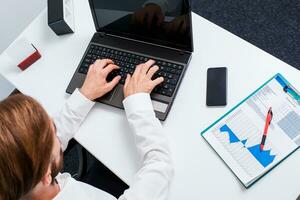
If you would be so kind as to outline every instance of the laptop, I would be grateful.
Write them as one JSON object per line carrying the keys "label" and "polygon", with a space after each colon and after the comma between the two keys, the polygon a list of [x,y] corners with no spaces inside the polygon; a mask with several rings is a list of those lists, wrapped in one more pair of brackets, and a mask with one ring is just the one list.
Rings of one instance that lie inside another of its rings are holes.
{"label": "laptop", "polygon": [[151,59],[155,60],[160,69],[153,78],[164,76],[164,82],[160,85],[156,87],[150,95],[157,118],[164,121],[167,117],[180,86],[192,55],[193,49],[191,8],[189,0],[153,0],[149,1],[135,0],[88,0],[91,10],[96,30],[67,88],[66,92],[70,94],[77,88],[81,87],[86,77],[90,65],[94,63],[96,59],[102,59],[106,58],[111,59],[121,68],[114,71],[107,77],[108,81],[112,80],[116,75],[121,75],[120,83],[108,94],[96,100],[97,101],[112,106],[123,109],[123,87],[127,74],[133,74],[136,66]]}

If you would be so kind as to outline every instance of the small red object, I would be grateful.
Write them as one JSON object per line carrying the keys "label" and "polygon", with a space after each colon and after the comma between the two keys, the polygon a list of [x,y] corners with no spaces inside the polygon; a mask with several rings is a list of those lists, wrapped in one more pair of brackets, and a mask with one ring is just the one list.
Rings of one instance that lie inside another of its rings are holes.
{"label": "small red object", "polygon": [[29,56],[24,60],[20,63],[18,65],[19,68],[24,71],[26,69],[34,63],[40,58],[41,58],[41,55],[39,51],[32,45],[35,49],[36,51],[32,54]]}

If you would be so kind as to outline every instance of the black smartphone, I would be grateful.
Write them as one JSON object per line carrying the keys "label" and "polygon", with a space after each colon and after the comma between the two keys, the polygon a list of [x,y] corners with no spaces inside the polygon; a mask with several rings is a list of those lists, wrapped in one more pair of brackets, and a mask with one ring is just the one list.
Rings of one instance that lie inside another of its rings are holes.
{"label": "black smartphone", "polygon": [[227,68],[225,67],[220,67],[216,68],[209,68],[207,71],[207,85],[206,102],[207,106],[225,106],[227,103]]}

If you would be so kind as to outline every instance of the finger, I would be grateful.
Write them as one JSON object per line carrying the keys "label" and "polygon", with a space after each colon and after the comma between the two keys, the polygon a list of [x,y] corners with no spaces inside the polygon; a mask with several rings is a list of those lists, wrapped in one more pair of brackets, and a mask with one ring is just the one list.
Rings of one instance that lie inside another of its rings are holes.
{"label": "finger", "polygon": [[103,68],[109,64],[113,64],[113,61],[109,59],[103,59],[101,60],[99,59],[95,61],[94,65],[97,67]]}
{"label": "finger", "polygon": [[103,69],[103,74],[106,76],[114,70],[121,68],[120,67],[116,65],[112,64],[109,64],[108,66]]}
{"label": "finger", "polygon": [[125,81],[124,88],[127,88],[128,85],[131,80],[131,75],[129,74],[128,73]]}
{"label": "finger", "polygon": [[144,65],[145,64],[140,64],[139,66],[138,64],[132,76],[133,77],[139,76],[141,72],[141,70]]}
{"label": "finger", "polygon": [[[97,59],[94,63],[93,65],[99,67],[99,69],[102,65],[101,64],[101,59]],[[102,66],[102,68],[103,68],[103,67]]]}
{"label": "finger", "polygon": [[148,78],[151,79],[155,73],[159,70],[159,68],[156,64],[155,66],[151,67],[148,72],[147,75]]}
{"label": "finger", "polygon": [[119,75],[115,77],[112,81],[107,83],[107,87],[110,92],[119,82],[121,78],[121,76]]}
{"label": "finger", "polygon": [[154,60],[150,60],[145,63],[144,64],[142,68],[141,69],[141,73],[143,74],[147,74],[147,72],[148,72],[150,68],[155,62]]}
{"label": "finger", "polygon": [[90,72],[90,71],[94,70],[95,65],[93,64],[91,64],[88,70],[88,75]]}
{"label": "finger", "polygon": [[150,59],[145,63],[143,64],[151,66],[156,62],[154,60]]}
{"label": "finger", "polygon": [[160,77],[152,81],[153,87],[153,88],[160,84],[164,81],[164,78],[162,77]]}

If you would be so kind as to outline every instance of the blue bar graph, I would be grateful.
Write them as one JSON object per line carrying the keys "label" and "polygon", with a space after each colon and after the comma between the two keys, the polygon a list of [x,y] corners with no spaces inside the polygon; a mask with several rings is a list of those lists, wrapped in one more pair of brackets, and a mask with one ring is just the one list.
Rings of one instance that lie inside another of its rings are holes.
{"label": "blue bar graph", "polygon": [[230,144],[233,143],[241,142],[243,145],[255,158],[263,167],[266,167],[273,162],[276,156],[270,154],[270,150],[265,150],[261,151],[260,148],[260,144],[255,145],[250,147],[246,147],[247,139],[241,140],[237,137],[235,133],[231,130],[229,126],[225,124],[220,128],[220,132],[223,133],[225,133],[229,135],[229,142]]}

